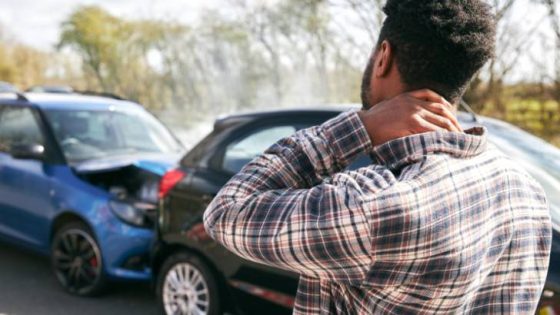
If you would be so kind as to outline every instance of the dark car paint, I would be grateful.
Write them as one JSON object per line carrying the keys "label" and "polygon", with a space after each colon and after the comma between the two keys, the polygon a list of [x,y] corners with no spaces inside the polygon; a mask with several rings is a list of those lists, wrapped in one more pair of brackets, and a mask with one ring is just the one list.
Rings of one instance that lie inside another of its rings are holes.
{"label": "dark car paint", "polygon": [[[219,275],[225,285],[223,289],[231,294],[229,309],[248,314],[259,313],[291,313],[290,302],[293,303],[293,297],[297,288],[298,278],[297,274],[248,261],[235,255],[208,237],[202,226],[202,216],[205,209],[212,199],[234,174],[219,170],[224,149],[228,143],[262,126],[286,123],[299,125],[306,127],[319,124],[341,113],[339,109],[318,111],[312,110],[300,110],[262,113],[234,116],[216,122],[214,131],[190,151],[182,160],[180,169],[188,175],[171,190],[168,196],[160,202],[158,240],[153,252],[153,267],[156,272],[166,256],[177,250],[190,250],[204,258]],[[557,231],[555,231],[551,268],[549,279],[551,285],[560,288],[560,278],[556,270],[560,259],[560,245]],[[239,282],[277,293],[277,303],[254,298],[255,294],[251,295],[251,289],[239,285]],[[469,126],[471,118],[464,114],[461,121]],[[282,295],[292,296],[291,300],[281,300]],[[283,303],[283,307],[277,307]]]}

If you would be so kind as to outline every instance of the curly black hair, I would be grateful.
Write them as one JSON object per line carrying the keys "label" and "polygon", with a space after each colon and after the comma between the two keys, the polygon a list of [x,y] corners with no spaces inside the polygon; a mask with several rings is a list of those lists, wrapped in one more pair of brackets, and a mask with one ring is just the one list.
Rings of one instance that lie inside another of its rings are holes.
{"label": "curly black hair", "polygon": [[463,95],[471,79],[488,60],[494,56],[496,31],[496,22],[490,6],[482,0],[388,0],[383,10],[387,16],[380,33],[377,48],[385,39],[390,43],[394,52],[397,65],[403,81],[410,89],[425,88],[430,88],[449,100],[455,102]]}

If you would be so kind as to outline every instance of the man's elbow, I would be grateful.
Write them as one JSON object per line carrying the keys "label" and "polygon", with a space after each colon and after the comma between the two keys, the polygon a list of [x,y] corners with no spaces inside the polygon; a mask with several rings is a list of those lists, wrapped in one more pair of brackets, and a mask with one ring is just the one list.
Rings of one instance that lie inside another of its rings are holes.
{"label": "man's elbow", "polygon": [[237,211],[239,208],[239,204],[235,202],[235,199],[228,194],[224,194],[224,190],[222,190],[207,207],[203,215],[203,221],[204,227],[207,233],[211,238],[225,246],[224,242],[228,242],[228,237],[226,231],[229,231],[228,227],[231,227],[233,223],[232,220],[235,220]]}
{"label": "man's elbow", "polygon": [[216,240],[216,235],[218,231],[216,229],[218,220],[220,216],[223,212],[220,208],[216,202],[212,202],[205,210],[203,216],[203,224],[207,234],[213,239]]}

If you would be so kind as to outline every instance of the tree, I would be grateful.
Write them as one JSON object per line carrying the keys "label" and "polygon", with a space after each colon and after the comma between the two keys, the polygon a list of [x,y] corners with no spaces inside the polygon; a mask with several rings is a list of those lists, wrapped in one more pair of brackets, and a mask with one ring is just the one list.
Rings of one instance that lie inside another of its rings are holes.
{"label": "tree", "polygon": [[115,86],[117,79],[115,75],[117,71],[121,53],[126,51],[120,47],[130,36],[128,27],[122,21],[96,6],[85,6],[77,9],[62,25],[61,39],[58,45],[59,48],[70,47],[81,56],[85,69],[85,73],[92,73],[96,78],[101,89],[106,92],[115,92]]}
{"label": "tree", "polygon": [[45,80],[49,63],[49,55],[36,49],[30,47],[16,42],[7,38],[0,26],[0,81],[6,81],[20,87],[26,87],[36,82],[41,82]]}
{"label": "tree", "polygon": [[557,1],[553,0],[540,0],[540,2],[544,4],[547,9],[548,13],[549,20],[555,37],[554,43],[555,49],[555,66],[554,73],[555,97],[560,103],[560,6]]}
{"label": "tree", "polygon": [[62,24],[62,30],[58,48],[62,49],[67,47],[80,56],[84,67],[84,72],[87,77],[90,73],[96,80],[87,88],[121,95],[141,102],[153,108],[165,107],[165,91],[161,89],[160,75],[149,62],[149,55],[152,50],[158,48],[164,33],[177,31],[177,27],[168,23],[153,21],[129,21],[118,18],[110,14],[98,6],[82,6],[72,13],[68,19]]}
{"label": "tree", "polygon": [[534,25],[524,25],[521,29],[513,18],[512,13],[516,4],[520,1],[512,0],[493,0],[492,2],[495,12],[497,27],[496,49],[495,56],[483,70],[479,72],[473,80],[469,90],[467,92],[465,98],[472,106],[477,111],[487,111],[491,108],[493,116],[504,117],[506,110],[504,100],[504,86],[509,75],[516,67],[527,48],[532,44],[535,39],[534,35],[541,22],[538,22]]}

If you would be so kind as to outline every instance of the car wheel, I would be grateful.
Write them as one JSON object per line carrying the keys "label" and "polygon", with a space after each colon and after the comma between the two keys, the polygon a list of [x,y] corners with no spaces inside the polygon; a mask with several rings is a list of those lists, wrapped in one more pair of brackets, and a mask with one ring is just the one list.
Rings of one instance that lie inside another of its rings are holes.
{"label": "car wheel", "polygon": [[217,315],[221,314],[220,297],[218,284],[216,278],[206,264],[196,256],[185,252],[180,252],[169,257],[164,263],[158,275],[157,290],[161,313],[169,315],[173,314],[182,315]]}
{"label": "car wheel", "polygon": [[105,282],[103,273],[101,252],[91,230],[84,224],[80,222],[73,222],[63,226],[56,232],[51,245],[51,265],[58,281],[69,293],[81,296],[93,296],[98,294],[102,291]]}

